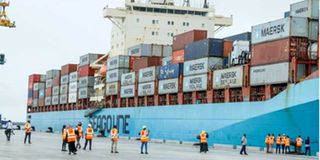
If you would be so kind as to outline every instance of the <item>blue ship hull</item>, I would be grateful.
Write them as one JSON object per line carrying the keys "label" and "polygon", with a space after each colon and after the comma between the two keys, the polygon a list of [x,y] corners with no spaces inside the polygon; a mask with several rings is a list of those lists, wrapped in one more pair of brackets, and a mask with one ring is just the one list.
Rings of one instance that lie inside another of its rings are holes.
{"label": "blue ship hull", "polygon": [[313,155],[319,150],[319,79],[308,80],[296,85],[291,85],[284,91],[270,100],[263,102],[220,103],[218,104],[206,104],[171,106],[144,107],[128,108],[104,109],[97,112],[90,118],[84,118],[85,111],[71,111],[59,112],[37,113],[31,113],[31,123],[38,130],[43,131],[50,127],[56,131],[60,131],[63,124],[70,124],[75,125],[81,120],[85,126],[89,123],[93,124],[95,131],[102,129],[109,131],[113,125],[118,125],[122,136],[137,137],[142,125],[147,125],[151,132],[149,138],[158,139],[175,140],[184,141],[197,142],[196,136],[200,133],[201,130],[205,130],[210,134],[209,142],[210,146],[215,143],[222,144],[226,144],[239,145],[242,134],[246,132],[248,139],[248,144],[251,146],[264,147],[264,138],[267,133],[282,134],[284,133],[295,139],[299,134],[304,138],[308,136],[311,138],[312,144],[311,144]]}

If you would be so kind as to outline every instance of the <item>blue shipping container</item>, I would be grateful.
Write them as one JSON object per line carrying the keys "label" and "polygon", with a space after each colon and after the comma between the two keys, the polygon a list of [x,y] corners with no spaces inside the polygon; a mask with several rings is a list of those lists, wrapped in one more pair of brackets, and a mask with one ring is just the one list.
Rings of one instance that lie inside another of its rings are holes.
{"label": "blue shipping container", "polygon": [[40,89],[39,92],[39,98],[43,98],[45,95],[45,90],[44,89]]}
{"label": "blue shipping container", "polygon": [[290,16],[291,16],[291,12],[290,11],[286,11],[285,13],[284,11],[284,18],[286,18]]}
{"label": "blue shipping container", "polygon": [[181,63],[179,64],[170,64],[165,66],[161,66],[160,69],[160,73],[158,79],[161,80],[169,79],[178,78],[180,74],[183,74],[183,64]]}
{"label": "blue shipping container", "polygon": [[187,45],[186,45],[185,49],[184,60],[186,61],[198,59],[208,57],[222,57],[223,55],[224,40],[222,39],[218,39],[211,38],[203,40],[194,42]]}
{"label": "blue shipping container", "polygon": [[34,90],[30,89],[28,91],[28,98],[32,98],[33,96],[33,91]]}
{"label": "blue shipping container", "polygon": [[223,67],[227,67],[229,62],[228,63],[229,59],[230,58],[224,58],[223,61]]}
{"label": "blue shipping container", "polygon": [[234,35],[227,37],[223,38],[226,40],[237,41],[250,41],[251,43],[251,32],[244,32],[246,33],[242,33],[235,35]]}

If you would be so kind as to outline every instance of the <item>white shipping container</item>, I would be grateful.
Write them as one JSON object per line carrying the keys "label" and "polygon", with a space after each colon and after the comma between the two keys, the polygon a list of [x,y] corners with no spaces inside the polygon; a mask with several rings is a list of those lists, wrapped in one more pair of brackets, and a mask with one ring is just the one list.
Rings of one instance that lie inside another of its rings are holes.
{"label": "white shipping container", "polygon": [[294,17],[286,17],[288,18],[284,18],[266,23],[258,25],[252,27],[252,44],[256,44],[258,43],[276,40],[286,38],[293,36],[300,37],[308,37],[308,19],[306,18]]}
{"label": "white shipping container", "polygon": [[32,105],[33,107],[37,107],[38,105],[38,99],[33,99],[32,101]]}
{"label": "white shipping container", "polygon": [[48,79],[47,81],[46,79],[46,88],[51,88],[52,86],[52,79]]}
{"label": "white shipping container", "polygon": [[68,92],[68,84],[63,84],[65,85],[61,85],[60,88],[60,93],[61,95],[69,93]]}
{"label": "white shipping container", "polygon": [[139,81],[140,83],[147,82],[155,81],[156,79],[156,77],[159,73],[159,68],[155,66],[151,66],[153,67],[144,68],[139,70]]}
{"label": "white shipping container", "polygon": [[59,96],[52,96],[52,105],[58,105],[59,103]]}
{"label": "white shipping container", "polygon": [[78,93],[78,99],[85,99],[90,97],[93,92],[93,89],[91,88],[79,88]]}
{"label": "white shipping container", "polygon": [[79,80],[78,87],[80,88],[89,87],[93,87],[95,82],[95,78],[92,76],[89,76],[85,77],[80,77]]}
{"label": "white shipping container", "polygon": [[306,0],[296,3],[290,5],[290,15],[294,17],[302,17],[318,19],[319,17],[319,0]]}
{"label": "white shipping container", "polygon": [[39,83],[34,83],[33,88],[34,92],[35,91],[39,90]]}
{"label": "white shipping container", "polygon": [[52,97],[45,97],[45,106],[50,106],[52,101],[51,98]]}
{"label": "white shipping container", "polygon": [[183,86],[183,92],[188,92],[199,91],[203,91],[207,90],[207,76],[208,78],[207,74],[201,74],[203,75],[198,75],[194,76],[184,77]]}
{"label": "white shipping container", "polygon": [[237,59],[238,61],[239,56],[241,55],[243,51],[248,51],[246,52],[250,51],[250,42],[248,41],[234,41],[233,44],[233,51],[232,49],[230,60],[231,64],[238,64]]}
{"label": "white shipping container", "polygon": [[150,82],[146,83],[140,83],[138,86],[138,96],[147,96],[154,95],[155,93],[155,82]]}
{"label": "white shipping container", "polygon": [[250,85],[253,86],[271,84],[275,84],[288,83],[289,81],[289,63],[287,62],[283,62],[285,63],[282,63],[267,65],[251,67],[250,72]]}
{"label": "white shipping container", "polygon": [[118,82],[113,82],[115,83],[107,83],[106,88],[106,94],[107,96],[112,95],[117,95],[118,93]]}
{"label": "white shipping container", "polygon": [[60,87],[58,86],[54,86],[52,89],[52,95],[55,96],[59,95],[60,91]]}
{"label": "white shipping container", "polygon": [[107,70],[111,70],[119,68],[129,68],[129,56],[123,55],[117,55],[119,56],[112,57],[107,60]]}
{"label": "white shipping container", "polygon": [[68,102],[68,94],[62,94],[64,95],[60,95],[60,104],[67,104]]}
{"label": "white shipping container", "polygon": [[69,75],[63,75],[65,76],[61,76],[61,84],[68,84],[69,80]]}
{"label": "white shipping container", "polygon": [[125,86],[127,85],[131,85],[135,84],[136,79],[136,75],[135,72],[129,72],[131,73],[122,74],[121,79],[121,85]]}
{"label": "white shipping container", "polygon": [[129,71],[129,69],[115,69],[113,70],[108,70],[106,74],[106,82],[108,83],[120,81],[121,79],[122,74],[128,73]]}
{"label": "white shipping container", "polygon": [[73,93],[69,93],[68,96],[68,103],[76,103],[77,101],[77,92]]}
{"label": "white shipping container", "polygon": [[69,74],[69,82],[76,82],[78,79],[78,72],[73,72]]}
{"label": "white shipping container", "polygon": [[222,68],[221,67],[223,63],[223,59],[222,58],[210,57],[205,57],[207,58],[203,58],[190,61],[184,62],[184,76],[194,75],[198,74],[202,74],[206,73],[210,71],[210,69],[218,68]]}
{"label": "white shipping container", "polygon": [[92,63],[98,59],[98,55],[97,54],[93,54],[89,53],[91,54],[87,54],[80,57],[80,61],[79,66],[83,66],[88,65]]}
{"label": "white shipping container", "polygon": [[163,94],[176,93],[178,92],[179,85],[178,82],[178,78],[174,79],[170,79],[164,80],[159,81],[159,86],[158,84],[159,91],[159,95]]}
{"label": "white shipping container", "polygon": [[234,67],[226,69],[220,70],[215,70],[213,74],[213,88],[215,89],[228,88],[226,87],[231,88],[242,87],[243,85],[243,66],[238,66],[240,67]]}
{"label": "white shipping container", "polygon": [[121,98],[127,98],[134,97],[135,95],[135,85],[130,85],[128,86],[121,86]]}
{"label": "white shipping container", "polygon": [[69,83],[69,93],[73,93],[77,92],[78,84],[77,82],[71,82],[73,83]]}

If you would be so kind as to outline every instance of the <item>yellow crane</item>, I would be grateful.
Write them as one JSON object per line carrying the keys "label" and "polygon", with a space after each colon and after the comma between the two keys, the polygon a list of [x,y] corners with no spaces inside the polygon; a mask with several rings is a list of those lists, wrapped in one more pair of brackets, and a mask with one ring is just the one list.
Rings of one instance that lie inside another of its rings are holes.
{"label": "yellow crane", "polygon": [[11,22],[7,15],[5,10],[7,6],[8,7],[11,4],[5,0],[0,0],[0,26],[12,28],[15,28],[15,22]]}

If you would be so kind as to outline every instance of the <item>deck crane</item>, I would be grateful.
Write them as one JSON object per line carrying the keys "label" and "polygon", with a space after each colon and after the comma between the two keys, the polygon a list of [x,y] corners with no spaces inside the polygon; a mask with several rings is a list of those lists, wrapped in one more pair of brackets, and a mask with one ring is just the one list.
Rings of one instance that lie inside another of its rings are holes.
{"label": "deck crane", "polygon": [[15,27],[15,22],[11,22],[6,13],[6,9],[5,11],[6,7],[7,7],[11,4],[5,0],[0,0],[0,26],[4,27],[15,28],[16,26]]}

